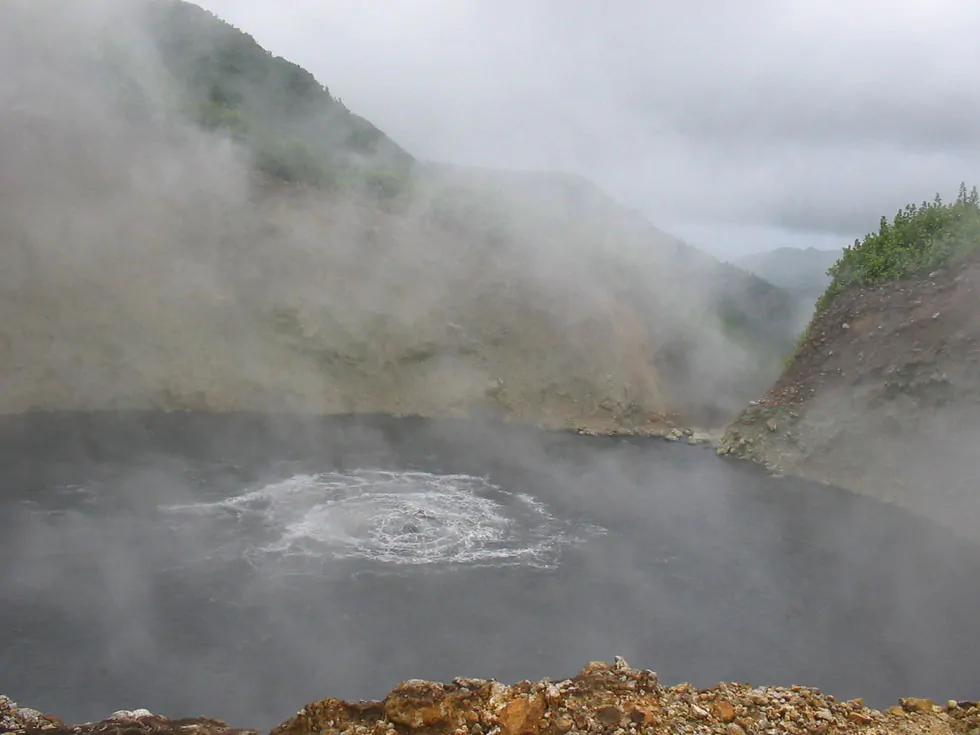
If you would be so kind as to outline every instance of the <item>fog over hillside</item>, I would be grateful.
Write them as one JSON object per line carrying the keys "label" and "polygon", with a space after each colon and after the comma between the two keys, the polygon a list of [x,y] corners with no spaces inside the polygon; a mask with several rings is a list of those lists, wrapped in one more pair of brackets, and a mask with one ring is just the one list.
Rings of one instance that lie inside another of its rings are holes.
{"label": "fog over hillside", "polygon": [[3,275],[3,410],[137,407],[421,413],[470,412],[515,417],[547,425],[644,426],[671,420],[718,422],[766,382],[792,337],[782,292],[690,248],[624,209],[588,181],[565,174],[514,174],[420,166],[376,127],[351,113],[305,71],[258,48],[253,39],[194,6],[172,2],[129,3],[93,0],[63,8],[46,2],[4,5],[3,49],[10,72],[2,80],[3,237],[9,243]]}
{"label": "fog over hillside", "polygon": [[827,272],[843,254],[843,249],[821,250],[810,247],[804,249],[784,247],[773,250],[740,257],[729,261],[735,266],[751,273],[788,292],[795,300],[800,330],[810,321],[816,301],[831,284],[832,278]]}
{"label": "fog over hillside", "polygon": [[839,249],[876,226],[878,217],[939,191],[949,199],[960,180],[974,180],[980,161],[974,122],[980,112],[980,96],[971,77],[979,57],[973,31],[980,23],[980,6],[970,0],[898,0],[885,12],[876,0],[777,3],[766,0],[677,4],[622,0],[613,10],[588,2],[497,3],[492,0],[397,0],[373,6],[350,0],[318,4],[297,0],[201,0],[201,4],[256,35],[261,43],[323,77],[342,100],[384,128],[419,159],[508,168],[568,170],[588,177],[617,199],[666,230],[724,259],[785,246]]}

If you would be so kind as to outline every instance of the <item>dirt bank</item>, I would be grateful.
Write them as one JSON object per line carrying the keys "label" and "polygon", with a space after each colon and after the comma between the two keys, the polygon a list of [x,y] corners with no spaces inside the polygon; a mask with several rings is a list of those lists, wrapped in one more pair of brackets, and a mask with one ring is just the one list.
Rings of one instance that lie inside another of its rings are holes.
{"label": "dirt bank", "polygon": [[938,520],[966,536],[980,540],[980,492],[976,491],[980,465],[976,449],[980,441],[980,258],[973,259],[932,273],[921,279],[850,291],[839,295],[813,325],[805,344],[777,383],[759,400],[750,405],[728,429],[720,445],[721,452],[752,459],[777,470],[827,482],[895,503]]}
{"label": "dirt bank", "polygon": [[[867,708],[860,700],[842,702],[807,687],[754,687],[744,684],[721,684],[701,691],[686,684],[664,688],[654,672],[633,670],[620,660],[615,664],[591,663],[573,679],[556,682],[522,682],[512,686],[476,679],[455,679],[450,685],[413,680],[396,687],[383,701],[350,703],[328,698],[304,707],[296,716],[273,729],[271,735],[577,735],[581,733],[621,735],[656,733],[716,733],[723,735],[773,733],[833,735],[843,733],[930,735],[976,735],[980,730],[980,706],[975,702],[949,702],[938,705],[929,700],[909,698],[883,712]],[[232,728],[222,722],[206,718],[172,720],[141,710],[116,712],[106,721],[73,726],[31,710],[20,710],[0,696],[0,732],[30,733],[41,732],[54,735],[252,735],[257,731]]]}

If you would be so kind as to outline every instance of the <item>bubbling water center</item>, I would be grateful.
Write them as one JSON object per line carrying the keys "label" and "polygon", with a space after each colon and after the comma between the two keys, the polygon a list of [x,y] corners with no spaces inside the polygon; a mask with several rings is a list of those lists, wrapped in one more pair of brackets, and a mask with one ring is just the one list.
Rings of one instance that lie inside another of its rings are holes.
{"label": "bubbling water center", "polygon": [[296,475],[217,502],[165,506],[164,510],[193,526],[253,527],[257,523],[263,530],[258,541],[239,551],[256,564],[286,557],[327,558],[357,558],[386,565],[471,565],[556,567],[562,548],[604,531],[596,526],[577,528],[554,517],[543,503],[529,495],[507,491],[484,478],[472,475],[369,469]]}

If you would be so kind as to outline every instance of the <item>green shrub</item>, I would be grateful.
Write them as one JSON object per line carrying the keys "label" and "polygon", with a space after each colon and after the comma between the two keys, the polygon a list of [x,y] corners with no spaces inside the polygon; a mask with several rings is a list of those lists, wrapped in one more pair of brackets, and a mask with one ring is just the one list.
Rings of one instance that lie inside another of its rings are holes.
{"label": "green shrub", "polygon": [[834,280],[818,302],[816,313],[821,314],[837,294],[853,286],[869,286],[916,276],[939,267],[980,246],[980,197],[975,186],[968,194],[965,184],[961,184],[956,202],[944,205],[938,193],[933,202],[924,202],[918,206],[910,204],[896,214],[891,222],[882,216],[878,231],[870,233],[863,239],[846,248],[842,256],[827,272]]}
{"label": "green shrub", "polygon": [[[352,179],[350,189],[364,190],[363,172],[368,166],[397,172],[405,179],[415,161],[368,121],[348,111],[308,71],[263,49],[253,38],[196,5],[178,0],[153,0],[146,5],[151,16],[151,38],[170,77],[171,94],[198,125],[232,136],[251,153],[259,169],[271,177],[333,188],[339,186],[341,175]],[[384,200],[394,199],[394,190],[406,186],[387,179],[374,181],[369,192]]]}
{"label": "green shrub", "polygon": [[968,193],[965,183],[961,183],[956,201],[945,205],[938,194],[932,202],[924,202],[918,206],[910,204],[896,214],[891,223],[883,215],[878,229],[844,249],[843,255],[827,272],[833,279],[829,287],[818,300],[812,320],[799,337],[795,349],[783,360],[786,368],[792,363],[809,338],[813,326],[837,295],[851,287],[876,285],[906,278],[913,278],[943,266],[980,247],[980,196],[975,185]]}

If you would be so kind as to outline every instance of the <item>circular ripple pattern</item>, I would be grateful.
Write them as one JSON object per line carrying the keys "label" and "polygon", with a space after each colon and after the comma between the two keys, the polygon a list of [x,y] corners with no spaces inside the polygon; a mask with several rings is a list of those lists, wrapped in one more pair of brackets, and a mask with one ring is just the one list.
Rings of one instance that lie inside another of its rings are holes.
{"label": "circular ripple pattern", "polygon": [[220,502],[169,507],[169,511],[189,512],[215,523],[232,524],[256,540],[243,552],[251,559],[288,556],[360,558],[388,565],[457,564],[556,566],[561,549],[602,530],[594,527],[576,528],[553,517],[542,503],[527,495],[508,492],[479,476],[364,470],[345,473],[333,472],[296,476]]}

